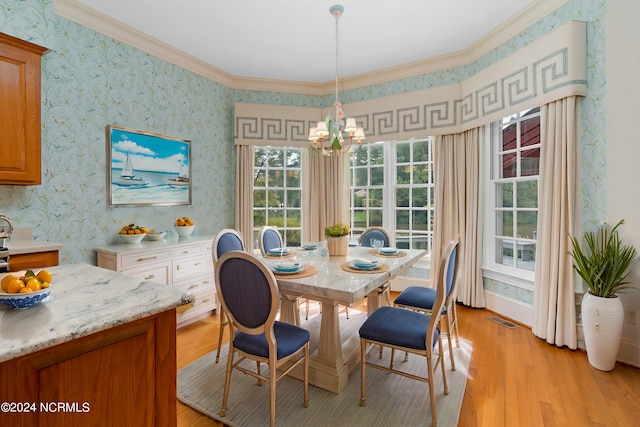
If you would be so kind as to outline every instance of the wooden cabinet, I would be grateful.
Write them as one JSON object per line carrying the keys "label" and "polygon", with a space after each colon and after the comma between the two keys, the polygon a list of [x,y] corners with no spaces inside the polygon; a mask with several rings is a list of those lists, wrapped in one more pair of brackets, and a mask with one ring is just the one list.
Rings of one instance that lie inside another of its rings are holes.
{"label": "wooden cabinet", "polygon": [[47,49],[25,41],[0,33],[0,184],[37,185],[41,183],[41,57]]}
{"label": "wooden cabinet", "polygon": [[117,271],[126,275],[175,287],[189,292],[194,296],[194,301],[190,308],[178,311],[177,318],[177,327],[185,326],[210,315],[212,311],[217,309],[217,303],[212,256],[212,246],[213,238],[205,237],[192,241],[159,244],[155,242],[141,243],[139,247],[132,249],[127,245],[115,245],[103,248],[97,248],[97,266]]}
{"label": "wooden cabinet", "polygon": [[58,250],[53,251],[49,251],[29,253],[22,254],[10,255],[9,260],[9,271],[16,271],[53,266],[57,266],[59,262]]}
{"label": "wooden cabinet", "polygon": [[176,425],[176,355],[175,350],[176,330],[175,309],[161,313],[45,349],[25,356],[10,360],[0,364],[0,396],[6,401],[22,405],[13,412],[5,410],[0,412],[0,426],[131,426],[160,427]]}

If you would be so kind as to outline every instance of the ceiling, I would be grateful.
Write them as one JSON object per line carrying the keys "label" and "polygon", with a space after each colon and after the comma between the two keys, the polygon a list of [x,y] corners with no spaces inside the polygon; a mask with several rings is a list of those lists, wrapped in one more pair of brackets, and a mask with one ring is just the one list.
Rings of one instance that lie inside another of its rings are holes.
{"label": "ceiling", "polygon": [[117,39],[123,28],[129,27],[161,43],[172,47],[235,78],[261,79],[307,83],[324,83],[334,81],[336,68],[335,20],[328,8],[337,1],[346,9],[340,19],[339,72],[341,79],[444,56],[470,49],[508,22],[522,19],[522,15],[535,15],[535,9],[544,4],[547,8],[543,13],[549,13],[549,3],[556,7],[560,0],[450,0],[446,1],[412,0],[390,1],[374,0],[232,0],[55,0],[73,8],[82,8],[111,24],[118,24],[121,28],[108,34]]}

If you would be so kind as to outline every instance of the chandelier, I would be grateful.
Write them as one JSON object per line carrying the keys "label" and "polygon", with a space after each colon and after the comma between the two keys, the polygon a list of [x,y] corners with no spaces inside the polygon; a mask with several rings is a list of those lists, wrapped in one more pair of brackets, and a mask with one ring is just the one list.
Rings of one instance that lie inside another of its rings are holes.
{"label": "chandelier", "polygon": [[332,16],[334,16],[336,24],[335,30],[336,34],[335,38],[336,46],[335,101],[333,105],[335,109],[335,114],[332,118],[330,111],[323,121],[318,121],[316,127],[311,127],[309,133],[309,139],[312,149],[325,155],[329,156],[335,153],[355,153],[360,147],[361,141],[365,139],[363,128],[357,126],[355,118],[345,118],[341,103],[339,100],[339,19],[344,11],[344,7],[340,5],[333,5],[329,10]]}

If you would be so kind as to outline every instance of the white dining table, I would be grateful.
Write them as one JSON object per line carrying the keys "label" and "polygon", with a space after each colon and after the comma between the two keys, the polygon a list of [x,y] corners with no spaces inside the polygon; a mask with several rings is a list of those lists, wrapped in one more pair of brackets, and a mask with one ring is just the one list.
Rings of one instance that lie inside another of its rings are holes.
{"label": "white dining table", "polygon": [[[280,321],[299,325],[298,296],[321,302],[321,324],[317,351],[311,355],[309,363],[309,382],[317,386],[339,394],[347,384],[349,373],[359,365],[359,339],[357,333],[341,341],[339,315],[341,305],[350,306],[367,296],[367,308],[369,315],[381,305],[382,288],[389,285],[391,280],[405,271],[428,253],[424,250],[400,249],[404,256],[390,257],[379,257],[370,253],[372,248],[359,247],[350,249],[347,256],[333,256],[320,260],[317,254],[311,261],[307,256],[308,251],[297,249],[295,260],[305,265],[312,265],[318,269],[317,273],[308,277],[298,278],[276,275],[281,297],[281,308]],[[356,258],[374,259],[389,266],[387,271],[372,273],[345,271],[340,267],[346,262],[350,262]],[[276,259],[264,259],[269,265],[281,261]],[[294,372],[294,376],[301,376],[301,372]]]}

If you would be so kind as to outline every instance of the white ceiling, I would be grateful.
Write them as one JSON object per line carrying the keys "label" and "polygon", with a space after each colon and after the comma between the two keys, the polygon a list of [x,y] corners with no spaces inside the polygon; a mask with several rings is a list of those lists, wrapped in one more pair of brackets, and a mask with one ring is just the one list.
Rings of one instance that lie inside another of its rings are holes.
{"label": "white ceiling", "polygon": [[335,79],[335,21],[328,8],[336,2],[346,8],[340,21],[340,77],[350,77],[465,50],[526,8],[549,0],[401,0],[393,1],[371,0],[82,0],[71,1],[66,3],[80,3],[107,17],[126,25],[236,77],[266,79],[311,83],[329,82]]}

